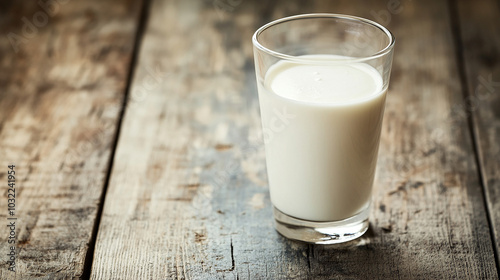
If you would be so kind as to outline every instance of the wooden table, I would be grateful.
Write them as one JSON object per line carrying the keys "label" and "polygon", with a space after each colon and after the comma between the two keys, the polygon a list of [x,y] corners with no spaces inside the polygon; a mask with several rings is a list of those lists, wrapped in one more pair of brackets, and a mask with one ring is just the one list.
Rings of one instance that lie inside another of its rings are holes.
{"label": "wooden table", "polygon": [[[96,1],[44,0],[38,1],[2,1],[0,7],[0,177],[2,192],[0,203],[0,279],[377,279],[498,279],[500,232],[500,2],[492,0],[467,1],[463,0],[299,1],[202,0],[179,1]],[[313,12],[347,13],[373,19],[387,26],[397,37],[391,84],[385,113],[378,168],[373,197],[370,231],[358,240],[342,246],[317,246],[288,241],[274,230],[260,126],[252,50],[251,35],[260,25],[284,16]],[[15,189],[15,199],[9,211],[8,189]],[[9,254],[15,254],[15,273],[9,270]],[[8,187],[9,172],[15,170],[15,183]]]}

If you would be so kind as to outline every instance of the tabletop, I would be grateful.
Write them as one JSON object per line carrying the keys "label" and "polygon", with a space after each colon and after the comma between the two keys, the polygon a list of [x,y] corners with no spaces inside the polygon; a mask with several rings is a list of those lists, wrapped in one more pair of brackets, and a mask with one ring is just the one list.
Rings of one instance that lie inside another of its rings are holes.
{"label": "tabletop", "polygon": [[[0,279],[403,279],[499,279],[500,215],[500,3],[495,0],[466,0],[288,1],[210,0],[97,1],[43,0],[39,1],[0,1],[0,180],[3,192],[0,201]],[[384,118],[368,233],[357,240],[338,246],[311,245],[285,239],[274,230],[272,208],[269,196],[254,69],[251,36],[261,25],[284,16],[318,12],[349,14],[368,18],[387,26],[396,36],[394,62]]]}

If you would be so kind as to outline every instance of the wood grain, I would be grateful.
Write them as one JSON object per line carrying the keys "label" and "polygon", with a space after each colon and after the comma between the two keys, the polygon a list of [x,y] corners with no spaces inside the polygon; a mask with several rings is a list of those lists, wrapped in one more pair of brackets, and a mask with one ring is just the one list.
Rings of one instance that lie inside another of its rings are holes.
{"label": "wood grain", "polygon": [[483,0],[472,3],[465,1],[458,1],[458,17],[460,33],[465,70],[466,82],[468,94],[465,100],[465,106],[455,108],[455,113],[464,118],[471,117],[473,123],[475,140],[478,151],[478,158],[480,166],[489,216],[492,225],[497,255],[497,267],[500,267],[498,256],[500,249],[500,34],[498,30],[500,23],[500,7],[498,1],[491,1]]}
{"label": "wood grain", "polygon": [[[62,1],[2,1],[0,9],[0,179],[2,183],[2,198],[0,202],[0,218],[3,222],[0,231],[0,279],[69,279],[81,277],[101,198],[112,151],[120,109],[123,101],[141,1]],[[16,227],[18,256],[15,274],[7,269],[6,258],[10,246],[7,242],[7,166],[10,162],[16,165],[17,184]]]}
{"label": "wood grain", "polygon": [[[99,230],[91,279],[391,279],[495,279],[497,274],[487,218],[467,121],[451,114],[452,106],[463,104],[462,91],[451,30],[449,6],[443,1],[403,1],[400,9],[385,1],[286,1],[255,3],[251,1],[153,1],[129,102],[123,124]],[[274,231],[268,191],[252,56],[251,34],[261,25],[279,17],[306,12],[332,12],[353,14],[381,21],[395,33],[397,41],[392,82],[388,97],[371,218],[371,229],[363,238],[342,246],[314,246],[288,241]]]}

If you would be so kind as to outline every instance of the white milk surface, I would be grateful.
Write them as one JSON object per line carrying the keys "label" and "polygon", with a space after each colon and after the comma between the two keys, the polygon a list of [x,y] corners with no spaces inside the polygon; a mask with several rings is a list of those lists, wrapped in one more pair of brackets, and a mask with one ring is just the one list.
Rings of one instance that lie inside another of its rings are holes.
{"label": "white milk surface", "polygon": [[[360,212],[369,205],[377,157],[386,93],[380,74],[371,66],[361,63],[355,63],[339,65],[314,65],[296,64],[280,61],[268,70],[263,88],[259,83],[259,96],[266,151],[266,156],[271,198],[273,205],[286,214],[298,218],[316,221],[335,221],[348,218]],[[339,57],[323,55],[310,56],[315,59],[326,60]]]}

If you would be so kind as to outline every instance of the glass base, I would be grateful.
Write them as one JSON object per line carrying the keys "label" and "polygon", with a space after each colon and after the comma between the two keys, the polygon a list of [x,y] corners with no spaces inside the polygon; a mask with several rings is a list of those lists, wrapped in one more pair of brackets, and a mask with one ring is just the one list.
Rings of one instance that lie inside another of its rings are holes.
{"label": "glass base", "polygon": [[282,235],[290,239],[315,244],[335,244],[347,242],[362,236],[367,230],[369,226],[368,216],[369,212],[369,207],[354,216],[344,220],[329,222],[318,222],[299,219],[292,217],[282,212],[275,207],[274,208],[275,226],[277,231]]}

